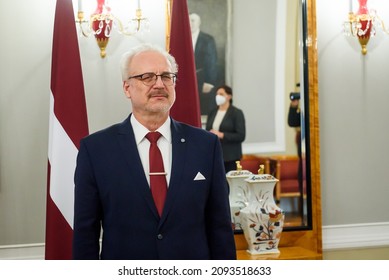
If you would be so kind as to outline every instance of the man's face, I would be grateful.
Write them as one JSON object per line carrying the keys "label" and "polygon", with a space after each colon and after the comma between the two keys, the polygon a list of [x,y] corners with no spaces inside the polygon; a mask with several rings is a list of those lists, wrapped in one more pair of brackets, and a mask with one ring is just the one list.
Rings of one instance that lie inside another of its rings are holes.
{"label": "man's face", "polygon": [[200,27],[200,17],[196,14],[192,14],[188,17],[190,18],[190,22],[191,32],[193,33],[198,31]]}
{"label": "man's face", "polygon": [[[126,95],[131,100],[133,113],[145,115],[150,115],[163,113],[168,113],[175,100],[175,84],[171,85],[165,85],[159,76],[155,83],[156,84],[147,86],[139,78],[133,78],[128,80],[123,83],[123,88]],[[164,56],[157,52],[151,51],[147,51],[137,55],[132,59],[130,68],[132,72],[127,74],[129,77],[139,75],[145,73],[154,73],[158,75],[164,73],[172,71],[171,66],[167,59]]]}

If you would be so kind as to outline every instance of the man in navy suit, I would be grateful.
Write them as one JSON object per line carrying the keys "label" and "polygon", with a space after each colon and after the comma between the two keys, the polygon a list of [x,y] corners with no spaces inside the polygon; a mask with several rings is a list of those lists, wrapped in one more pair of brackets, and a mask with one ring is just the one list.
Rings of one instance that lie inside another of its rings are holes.
{"label": "man in navy suit", "polygon": [[[90,135],[81,141],[75,174],[75,198],[73,252],[73,259],[236,259],[236,253],[230,215],[227,186],[220,142],[216,136],[204,130],[181,123],[169,117],[169,111],[175,100],[175,83],[177,66],[174,58],[163,50],[151,45],[141,45],[125,55],[122,62],[122,74],[124,94],[131,100],[132,112],[123,122]],[[149,185],[149,142],[144,136],[151,131],[159,131],[162,135],[158,141],[158,146],[161,151],[168,188],[163,210],[159,215]]]}

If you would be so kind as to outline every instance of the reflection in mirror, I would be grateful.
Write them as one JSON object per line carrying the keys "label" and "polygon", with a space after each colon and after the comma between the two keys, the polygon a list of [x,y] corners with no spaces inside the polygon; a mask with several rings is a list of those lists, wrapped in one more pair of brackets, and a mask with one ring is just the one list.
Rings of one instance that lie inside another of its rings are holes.
{"label": "reflection in mirror", "polygon": [[[291,1],[281,0],[277,1],[265,0],[255,1],[251,0],[239,1],[239,7],[233,5],[234,13],[233,21],[243,21],[237,17],[238,11],[243,17],[254,18],[255,14],[250,17],[251,10],[265,10],[264,14],[259,16],[257,20],[251,22],[250,35],[244,40],[239,31],[250,26],[238,24],[232,32],[233,74],[232,80],[236,91],[240,88],[253,94],[257,100],[247,96],[239,102],[249,120],[247,126],[247,137],[244,148],[246,154],[242,162],[243,169],[247,159],[254,157],[258,160],[267,162],[268,167],[267,172],[280,179],[275,189],[275,197],[281,209],[285,210],[285,221],[284,230],[288,231],[300,229],[308,229],[311,225],[310,205],[309,154],[308,144],[309,138],[306,128],[308,124],[307,119],[309,106],[306,101],[307,87],[305,78],[307,67],[307,60],[304,46],[305,14],[305,8],[304,1],[295,0]],[[235,67],[242,59],[242,55],[236,50],[250,38],[249,44],[255,46],[249,52],[251,63],[247,61],[238,68]],[[261,122],[274,127],[273,133],[267,126],[261,126]],[[250,64],[256,65],[252,71],[248,69]],[[258,34],[258,43],[255,45],[255,34]],[[249,87],[250,80],[256,80]],[[266,115],[260,114],[267,111]]]}
{"label": "reflection in mirror", "polygon": [[[307,101],[307,60],[305,44],[306,13],[305,0],[244,0],[238,1],[226,0],[217,0],[219,8],[221,1],[225,6],[220,10],[228,17],[219,17],[208,0],[188,0],[189,11],[201,14],[203,30],[214,36],[217,45],[218,55],[222,55],[220,65],[225,66],[224,81],[234,89],[234,104],[244,111],[246,122],[246,137],[243,147],[244,156],[241,163],[243,168],[252,172],[258,170],[259,161],[268,165],[267,171],[280,180],[275,189],[275,198],[286,214],[284,231],[310,229],[311,223],[309,156],[309,132],[308,115],[309,105]],[[296,113],[297,124],[288,120],[290,108]],[[300,92],[300,100],[292,101],[290,96],[291,92]],[[220,32],[221,20],[225,25],[226,31]],[[250,167],[254,163],[254,167]]]}

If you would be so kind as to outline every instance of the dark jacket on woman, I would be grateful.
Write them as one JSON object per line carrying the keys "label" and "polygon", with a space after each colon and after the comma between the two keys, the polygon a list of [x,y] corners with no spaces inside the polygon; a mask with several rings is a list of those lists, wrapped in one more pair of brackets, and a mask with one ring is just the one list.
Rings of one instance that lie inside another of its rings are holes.
{"label": "dark jacket on woman", "polygon": [[[240,160],[242,156],[242,143],[245,139],[245,120],[244,115],[242,110],[236,107],[231,105],[228,109],[220,125],[219,131],[224,132],[224,138],[220,139],[222,148],[224,161]],[[206,126],[206,130],[211,130],[213,125],[214,120],[218,110],[218,107],[209,113],[207,120]]]}

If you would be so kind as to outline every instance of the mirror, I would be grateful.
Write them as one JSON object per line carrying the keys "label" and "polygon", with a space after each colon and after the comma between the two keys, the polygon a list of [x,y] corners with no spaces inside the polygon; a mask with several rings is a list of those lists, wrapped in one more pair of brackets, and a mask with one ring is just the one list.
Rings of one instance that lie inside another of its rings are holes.
{"label": "mirror", "polygon": [[[257,156],[269,158],[275,167],[279,158],[292,156],[298,160],[298,195],[294,197],[278,197],[280,206],[286,213],[284,231],[290,231],[308,229],[312,227],[310,164],[309,114],[306,39],[306,6],[304,0],[244,0],[240,1],[224,0],[207,1],[203,0],[188,0],[189,12],[198,14],[201,18],[200,30],[209,34],[215,38],[217,53],[217,79],[212,80],[217,84],[227,83],[232,86],[234,93],[234,105],[243,110],[246,121],[246,138],[243,144],[243,153],[247,156]],[[290,102],[289,96],[290,92],[300,92],[299,111],[299,117],[300,127],[290,127],[288,123],[288,113]],[[211,91],[207,94],[199,93],[201,102],[213,102],[215,93]],[[267,172],[276,175],[276,167],[272,168]],[[202,115],[204,123],[207,115]],[[216,106],[208,104],[204,107]],[[236,230],[237,234],[242,231]]]}
{"label": "mirror", "polygon": [[307,225],[286,227],[282,235],[279,246],[281,253],[279,256],[263,255],[251,255],[247,253],[247,242],[242,234],[235,234],[235,238],[237,249],[238,259],[322,259],[322,234],[321,201],[320,172],[320,154],[319,131],[319,114],[318,91],[318,57],[316,41],[317,40],[316,21],[316,0],[299,0],[299,9],[302,15],[303,38],[301,51],[302,55],[301,61],[303,65],[302,69],[304,82],[303,84],[304,100],[305,100],[303,117],[305,132],[305,163],[307,191],[306,204],[307,202]]}

